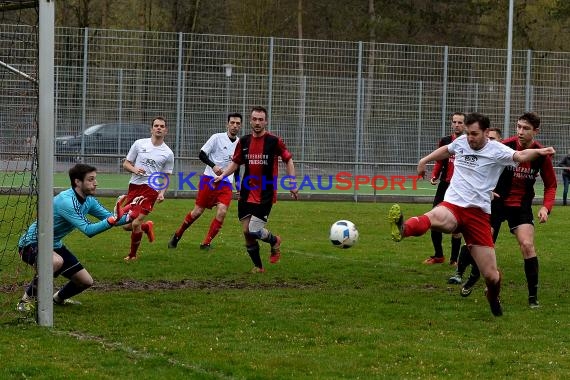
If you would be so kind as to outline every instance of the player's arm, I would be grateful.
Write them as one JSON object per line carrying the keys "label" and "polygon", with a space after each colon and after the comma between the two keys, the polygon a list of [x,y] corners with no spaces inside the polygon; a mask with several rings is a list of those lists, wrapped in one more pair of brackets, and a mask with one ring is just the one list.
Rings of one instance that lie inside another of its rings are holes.
{"label": "player's arm", "polygon": [[289,190],[291,197],[297,200],[298,196],[299,189],[296,185],[296,175],[294,163],[292,157],[292,152],[288,151],[287,147],[282,138],[279,138],[277,146],[277,155],[281,156],[281,161],[285,163],[286,171],[288,178],[290,178],[289,186]]}
{"label": "player's arm", "polygon": [[298,194],[299,190],[297,186],[296,185],[296,173],[294,163],[292,158],[289,158],[286,162],[285,160],[285,165],[286,171],[288,178],[290,178],[289,184],[291,197],[295,199],[298,199]]}
{"label": "player's arm", "polygon": [[[432,185],[436,185],[438,180],[441,175],[443,168],[445,160],[438,160],[434,165],[430,181]],[[448,144],[444,144],[443,138],[441,139],[440,139],[438,144],[438,148]]]}
{"label": "player's arm", "polygon": [[174,167],[174,155],[171,150],[167,159],[161,169],[161,174],[165,175],[164,181],[165,187],[158,191],[157,202],[162,202],[165,198],[166,191],[167,191],[170,184],[170,176],[172,174]]}
{"label": "player's arm", "polygon": [[123,168],[129,172],[138,175],[144,175],[146,172],[147,171],[143,168],[139,168],[135,167],[134,163],[126,159],[123,162]]}
{"label": "player's arm", "polygon": [[223,170],[222,174],[218,175],[214,177],[213,182],[216,183],[220,181],[230,175],[234,173],[239,167],[239,166],[236,162],[232,161],[231,161],[229,165]]}
{"label": "player's arm", "polygon": [[547,148],[527,149],[515,152],[513,156],[513,161],[518,162],[527,162],[532,161],[536,159],[541,156],[545,156],[552,155],[556,153],[555,149],[552,147],[545,147]]}
{"label": "player's arm", "polygon": [[430,181],[432,185],[438,184],[437,183],[437,182],[441,174],[442,169],[444,160],[438,160],[434,165]]}
{"label": "player's arm", "polygon": [[557,184],[556,175],[553,165],[551,157],[547,156],[542,165],[540,169],[540,175],[543,181],[544,186],[543,205],[539,211],[538,216],[540,223],[543,223],[547,221],[549,213],[551,212],[553,207],[555,203]]}
{"label": "player's arm", "polygon": [[224,168],[223,172],[219,175],[216,176],[213,180],[214,184],[220,181],[226,177],[234,173],[240,166],[240,165],[245,163],[242,154],[242,141],[243,140],[239,139],[234,151],[233,155],[232,160],[228,166]]}
{"label": "player's arm", "polygon": [[204,150],[200,150],[199,157],[200,160],[205,164],[212,168],[217,165],[212,161],[211,161],[207,154]]}
{"label": "player's arm", "polygon": [[223,171],[221,167],[216,165],[209,157],[207,153],[203,150],[201,150],[199,154],[199,159],[205,164],[213,169],[214,173],[216,173],[216,175],[220,175]]}
{"label": "player's arm", "polygon": [[105,208],[96,198],[92,198],[93,200],[92,204],[88,212],[88,214],[93,216],[99,220],[105,220],[110,217],[113,216],[113,213]]}
{"label": "player's arm", "polygon": [[417,172],[420,177],[425,178],[426,168],[427,163],[433,161],[437,161],[447,159],[449,158],[451,154],[448,149],[447,144],[435,150],[426,156],[421,159],[420,160],[417,167]]}
{"label": "player's arm", "polygon": [[80,231],[88,237],[92,237],[111,228],[113,225],[108,222],[106,218],[94,223],[90,221],[74,207],[72,201],[70,200],[61,204],[56,208],[62,217],[68,221],[72,226]]}
{"label": "player's arm", "polygon": [[160,202],[164,201],[165,197],[165,194],[168,189],[170,182],[170,173],[163,173],[163,175],[167,178],[164,178],[165,184],[164,188],[160,188],[162,189],[158,191],[157,202]]}

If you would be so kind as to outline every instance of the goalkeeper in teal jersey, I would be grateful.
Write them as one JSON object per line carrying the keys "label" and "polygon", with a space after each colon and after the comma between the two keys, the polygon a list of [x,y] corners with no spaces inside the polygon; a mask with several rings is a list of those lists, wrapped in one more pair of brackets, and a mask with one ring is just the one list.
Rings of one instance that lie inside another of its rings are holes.
{"label": "goalkeeper in teal jersey", "polygon": [[[140,211],[140,204],[143,199],[137,199],[123,208],[121,204],[125,196],[119,197],[113,213],[102,206],[94,196],[97,187],[96,168],[85,164],[77,164],[69,170],[71,187],[54,197],[53,203],[54,215],[53,224],[54,232],[53,253],[52,258],[53,264],[54,278],[61,275],[70,280],[52,296],[55,304],[78,303],[69,299],[92,286],[93,280],[90,274],[82,265],[72,252],[67,249],[61,240],[76,228],[90,238],[113,227],[129,223]],[[28,264],[35,267],[37,263],[38,247],[37,232],[37,221],[35,221],[21,237],[18,244],[19,253],[22,260]],[[37,284],[37,275],[27,288],[17,307],[17,311],[28,311],[33,310]],[[97,222],[92,222],[86,218],[88,214],[100,220]]]}

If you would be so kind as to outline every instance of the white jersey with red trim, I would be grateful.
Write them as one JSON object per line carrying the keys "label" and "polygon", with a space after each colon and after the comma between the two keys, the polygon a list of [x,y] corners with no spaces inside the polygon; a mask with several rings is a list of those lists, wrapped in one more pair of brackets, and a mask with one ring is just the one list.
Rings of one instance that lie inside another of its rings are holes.
{"label": "white jersey with red trim", "polygon": [[491,207],[492,191],[495,187],[502,172],[505,167],[519,165],[512,159],[516,151],[501,143],[488,140],[481,150],[474,150],[469,146],[466,134],[459,137],[447,146],[449,153],[455,155],[454,166],[454,173],[451,179],[450,185],[445,194],[444,201],[448,202],[461,207],[479,207],[487,214],[491,214]]}
{"label": "white jersey with red trim", "polygon": [[143,138],[135,141],[131,147],[126,157],[127,160],[133,163],[135,167],[145,168],[145,175],[132,174],[129,183],[140,185],[141,184],[148,184],[149,177],[155,173],[159,173],[172,174],[174,166],[174,154],[164,141],[161,145],[156,146],[152,143],[151,138]]}
{"label": "white jersey with red trim", "polygon": [[[232,158],[239,139],[237,138],[233,141],[229,139],[228,133],[225,132],[213,134],[203,146],[201,150],[205,152],[214,164],[224,169],[232,162]],[[216,175],[210,166],[206,166],[204,173],[204,175],[215,177]],[[233,183],[233,173],[227,177],[223,179],[228,182]]]}

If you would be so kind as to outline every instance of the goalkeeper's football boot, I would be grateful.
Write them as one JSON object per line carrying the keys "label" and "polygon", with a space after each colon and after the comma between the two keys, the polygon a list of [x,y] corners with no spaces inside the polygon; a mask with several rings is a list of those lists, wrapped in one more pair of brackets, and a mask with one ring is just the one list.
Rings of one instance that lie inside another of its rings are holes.
{"label": "goalkeeper's football boot", "polygon": [[169,242],[168,243],[168,248],[173,249],[177,248],[177,245],[180,240],[180,236],[179,238],[176,234],[173,234],[173,235]]}
{"label": "goalkeeper's football boot", "polygon": [[388,218],[391,226],[391,236],[394,241],[398,242],[403,239],[404,219],[403,214],[399,205],[400,204],[394,204],[390,209],[388,214]]}
{"label": "goalkeeper's football boot", "polygon": [[55,297],[53,300],[53,301],[55,305],[66,306],[77,305],[81,305],[82,303],[78,301],[70,299],[65,299],[60,302],[61,301],[56,301]]}
{"label": "goalkeeper's football boot", "polygon": [[34,312],[35,310],[35,301],[33,298],[29,298],[26,300],[20,300],[17,305],[15,310],[23,314],[30,314]]}
{"label": "goalkeeper's football boot", "polygon": [[275,244],[271,246],[271,251],[270,255],[269,260],[271,264],[276,264],[280,259],[281,254],[280,247],[282,240],[280,236],[275,236],[276,240]]}

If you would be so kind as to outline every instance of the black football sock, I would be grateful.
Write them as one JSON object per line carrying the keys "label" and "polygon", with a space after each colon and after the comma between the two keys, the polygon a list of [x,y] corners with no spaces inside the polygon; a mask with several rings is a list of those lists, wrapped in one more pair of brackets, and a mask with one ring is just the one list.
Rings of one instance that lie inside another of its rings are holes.
{"label": "black football sock", "polygon": [[35,297],[37,294],[37,290],[38,278],[36,275],[34,278],[27,287],[25,293],[29,298]]}
{"label": "black football sock", "polygon": [[266,238],[262,238],[261,240],[271,245],[272,246],[276,243],[277,239],[276,238],[271,232],[272,231],[268,231],[268,234]]}
{"label": "black football sock", "polygon": [[539,272],[538,257],[533,257],[524,260],[524,268],[527,280],[528,291],[529,297],[533,296],[535,297],[537,296]]}
{"label": "black football sock", "polygon": [[63,301],[64,300],[72,297],[82,292],[87,289],[87,287],[79,285],[71,281],[70,281],[64,285],[57,293],[59,299]]}
{"label": "black football sock", "polygon": [[469,250],[467,246],[468,245],[465,245],[461,246],[460,251],[458,258],[457,274],[462,277],[467,268],[471,263],[471,258]]}
{"label": "black football sock", "polygon": [[260,248],[258,243],[257,240],[254,244],[246,246],[247,251],[251,259],[251,260],[257,268],[261,268],[263,267],[262,262],[260,256]]}
{"label": "black football sock", "polygon": [[473,262],[471,271],[469,279],[475,282],[477,282],[480,277],[480,273],[479,269],[475,263]]}
{"label": "black football sock", "polygon": [[451,250],[450,261],[452,262],[456,262],[458,261],[459,253],[460,251],[462,238],[458,238],[452,237],[451,243]]}
{"label": "black football sock", "polygon": [[440,258],[444,256],[443,251],[442,244],[443,236],[442,238],[442,233],[438,231],[431,231],[431,237],[434,249],[434,256]]}

